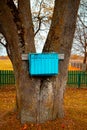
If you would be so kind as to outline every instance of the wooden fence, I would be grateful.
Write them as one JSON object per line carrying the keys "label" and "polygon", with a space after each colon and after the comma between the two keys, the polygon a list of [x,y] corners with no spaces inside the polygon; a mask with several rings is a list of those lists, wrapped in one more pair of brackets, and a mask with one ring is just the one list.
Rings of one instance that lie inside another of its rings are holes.
{"label": "wooden fence", "polygon": [[[83,83],[83,85],[87,85],[87,72],[77,71],[68,71],[68,79],[67,84],[79,85],[77,86],[80,87]],[[13,71],[8,71],[0,70],[0,86],[7,85],[15,84],[15,80],[14,73]]]}

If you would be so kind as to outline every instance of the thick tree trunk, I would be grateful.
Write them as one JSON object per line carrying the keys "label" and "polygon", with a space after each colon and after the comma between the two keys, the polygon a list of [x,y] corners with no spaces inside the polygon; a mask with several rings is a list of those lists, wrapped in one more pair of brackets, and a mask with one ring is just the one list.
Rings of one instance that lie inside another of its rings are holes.
{"label": "thick tree trunk", "polygon": [[[21,122],[23,123],[27,122],[42,123],[48,120],[53,120],[57,118],[58,117],[62,117],[64,116],[63,105],[63,92],[64,92],[61,85],[61,80],[58,81],[58,80],[57,76],[49,77],[33,77],[29,76],[28,72],[27,72],[23,69],[20,74],[19,79],[17,76],[16,82],[17,80],[16,84],[18,87],[19,88],[18,91],[19,94],[18,95],[20,98],[20,107],[19,111],[20,111]],[[64,82],[62,84],[64,87]],[[20,73],[17,70],[18,74]]]}
{"label": "thick tree trunk", "polygon": [[[46,121],[49,120],[53,120],[57,118],[58,117],[63,117],[64,115],[64,109],[63,105],[64,92],[67,79],[67,70],[70,54],[73,38],[74,33],[75,29],[75,25],[78,7],[79,5],[79,0],[73,1],[75,0],[59,0],[61,1],[55,0],[55,5],[52,23],[51,26],[50,32],[49,32],[45,47],[44,46],[44,51],[51,52],[49,51],[54,51],[58,53],[64,53],[65,56],[64,61],[60,61],[59,64],[59,72],[58,76],[44,77],[33,77],[29,75],[28,70],[28,61],[22,61],[21,56],[22,50],[20,46],[21,43],[20,43],[18,35],[18,31],[15,24],[13,20],[12,14],[7,6],[5,2],[7,0],[0,0],[0,27],[2,27],[1,31],[5,37],[7,42],[7,48],[14,67],[16,81],[17,99],[18,110],[21,120],[22,123],[29,122],[41,123]],[[34,36],[32,27],[31,16],[30,12],[28,16],[26,13],[26,18],[23,11],[26,7],[26,9],[30,11],[30,6],[29,8],[27,4],[29,1],[22,0],[21,4],[21,0],[19,0],[19,15],[20,15],[23,26],[24,36],[24,42],[25,40],[23,52],[27,53],[29,52],[30,53],[35,51],[34,44],[34,40],[33,36]],[[28,25],[26,19],[30,20]],[[24,7],[22,11],[23,3],[24,1]],[[29,29],[31,30],[29,33]],[[30,19],[27,18],[30,17]]]}

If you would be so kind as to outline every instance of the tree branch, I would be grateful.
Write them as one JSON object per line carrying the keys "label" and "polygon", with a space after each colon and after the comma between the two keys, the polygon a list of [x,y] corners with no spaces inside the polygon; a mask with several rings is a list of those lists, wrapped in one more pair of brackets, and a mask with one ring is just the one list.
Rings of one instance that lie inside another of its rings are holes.
{"label": "tree branch", "polygon": [[14,23],[15,21],[18,31],[18,33],[20,41],[20,47],[22,48],[24,45],[24,39],[23,34],[23,30],[21,22],[19,15],[19,14],[18,10],[13,1],[14,0],[7,0],[7,4],[8,6],[11,10],[12,14],[14,18]]}
{"label": "tree branch", "polygon": [[80,21],[85,28],[87,28],[87,27],[82,20],[78,14],[78,17]]}
{"label": "tree branch", "polygon": [[43,17],[40,16],[41,12],[42,7],[41,9],[43,1],[43,0],[40,2],[40,8],[38,14],[36,18],[38,19],[39,23],[38,28],[35,33],[34,36],[38,33],[41,27],[41,25]]}
{"label": "tree branch", "polygon": [[5,37],[6,41],[8,44],[12,57],[14,57],[15,61],[19,60],[20,62],[20,51],[19,44],[19,40],[16,24],[14,22],[12,13],[11,12],[11,11],[5,2],[2,1],[4,0],[0,0],[0,14],[1,12],[0,17],[0,24],[1,30],[0,31],[3,35]]}
{"label": "tree branch", "polygon": [[19,21],[18,12],[18,10],[15,5],[13,1],[14,0],[7,0],[7,4],[11,10],[12,13],[14,17],[15,22]]}
{"label": "tree branch", "polygon": [[6,49],[6,45],[2,42],[1,41],[0,39],[0,44],[4,46]]}
{"label": "tree branch", "polygon": [[35,52],[34,37],[34,31],[32,19],[31,10],[30,5],[30,1],[28,0],[24,1],[26,0],[18,0],[18,5],[19,15],[22,25],[23,31],[24,45],[25,50],[24,48],[25,53],[31,52]]}

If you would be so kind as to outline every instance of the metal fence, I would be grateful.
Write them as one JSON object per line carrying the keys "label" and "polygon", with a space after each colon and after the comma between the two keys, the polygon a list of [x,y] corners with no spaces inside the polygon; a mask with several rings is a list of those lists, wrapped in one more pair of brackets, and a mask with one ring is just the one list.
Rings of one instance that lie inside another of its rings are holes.
{"label": "metal fence", "polygon": [[69,71],[68,74],[68,79],[67,84],[79,85],[78,86],[79,89],[81,85],[87,85],[87,72],[83,71]]}
{"label": "metal fence", "polygon": [[[78,85],[79,88],[81,85],[87,85],[87,72],[79,71],[68,71],[68,79],[67,84],[71,85],[69,84]],[[13,71],[6,70],[8,71],[4,70],[0,70],[0,86],[7,85],[15,84],[15,80],[14,73]]]}
{"label": "metal fence", "polygon": [[0,86],[5,85],[15,84],[15,81],[14,72],[9,70],[0,70]]}

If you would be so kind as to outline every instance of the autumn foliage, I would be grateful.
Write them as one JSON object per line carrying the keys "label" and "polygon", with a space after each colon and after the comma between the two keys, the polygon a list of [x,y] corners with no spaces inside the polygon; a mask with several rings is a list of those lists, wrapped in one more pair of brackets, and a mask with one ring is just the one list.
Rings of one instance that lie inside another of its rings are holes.
{"label": "autumn foliage", "polygon": [[64,101],[65,111],[65,117],[62,119],[57,119],[53,121],[48,121],[43,124],[33,124],[31,123],[21,124],[19,120],[18,119],[17,112],[15,110],[15,101],[16,95],[15,86],[8,86],[6,87],[2,87],[0,90],[0,130],[86,130],[87,126],[87,89],[83,88],[84,89],[68,88],[66,89]]}
{"label": "autumn foliage", "polygon": [[74,67],[69,65],[68,70],[71,71],[77,71],[82,69],[75,67]]}

